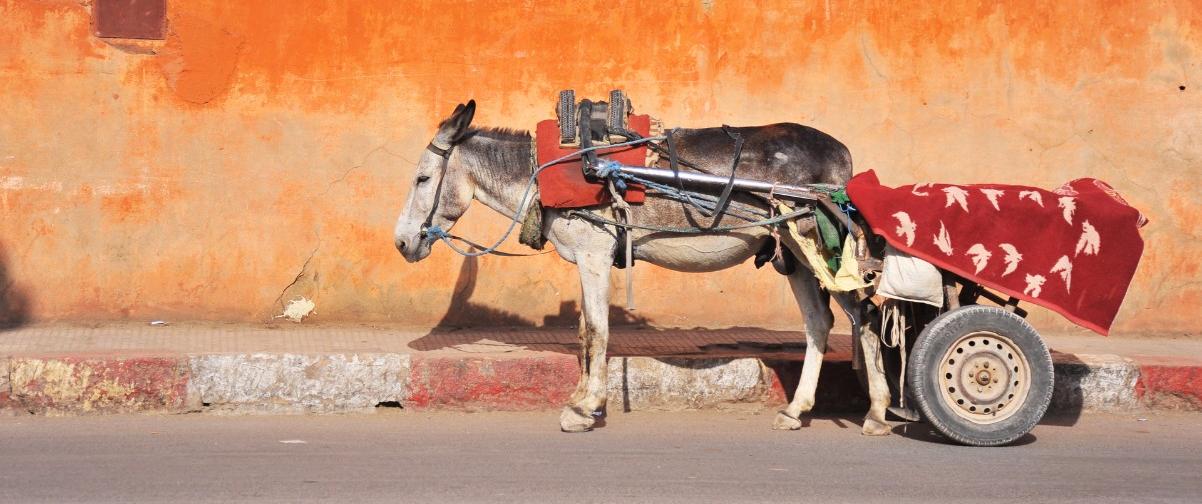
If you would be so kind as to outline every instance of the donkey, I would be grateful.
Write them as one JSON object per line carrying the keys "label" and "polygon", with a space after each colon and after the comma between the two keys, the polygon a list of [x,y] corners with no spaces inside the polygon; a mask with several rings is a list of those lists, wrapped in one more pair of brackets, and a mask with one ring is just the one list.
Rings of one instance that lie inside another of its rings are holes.
{"label": "donkey", "polygon": [[[527,206],[522,195],[532,171],[531,138],[529,132],[471,127],[476,106],[474,100],[457,106],[451,116],[443,121],[416,166],[416,173],[394,231],[395,246],[409,263],[427,258],[436,239],[425,232],[430,225],[449,230],[475,200],[510,218]],[[544,208],[542,233],[563,259],[578,266],[583,304],[579,326],[581,374],[576,388],[559,419],[564,432],[590,431],[597,416],[604,414],[607,397],[607,347],[609,328],[610,271],[619,245],[616,230],[553,208]],[[744,144],[737,170],[738,176],[787,184],[827,183],[844,184],[853,174],[849,149],[829,135],[799,124],[784,123],[757,127],[728,128],[743,136]],[[730,232],[689,236],[631,229],[635,259],[682,272],[711,272],[739,265],[771,243],[772,235],[768,228],[751,228]],[[806,351],[799,384],[789,405],[775,416],[772,428],[794,430],[802,426],[800,416],[812,409],[824,350],[833,321],[829,294],[821,288],[813,272],[800,262],[787,279],[805,320]],[[890,432],[884,416],[891,399],[881,363],[879,340],[870,328],[861,326],[862,313],[853,295],[845,293],[832,296],[849,318],[863,350],[868,375],[870,406],[861,430],[864,435],[884,435]],[[729,176],[736,148],[729,134],[721,128],[677,129],[671,138],[679,157],[703,172]],[[629,219],[632,224],[671,227],[690,227],[713,219],[680,202],[648,193],[643,205],[631,205]],[[764,202],[744,195],[735,195],[741,203],[766,208]],[[725,216],[719,225],[742,223]],[[801,233],[812,229],[813,224],[801,221]],[[593,210],[608,211],[608,206]]]}

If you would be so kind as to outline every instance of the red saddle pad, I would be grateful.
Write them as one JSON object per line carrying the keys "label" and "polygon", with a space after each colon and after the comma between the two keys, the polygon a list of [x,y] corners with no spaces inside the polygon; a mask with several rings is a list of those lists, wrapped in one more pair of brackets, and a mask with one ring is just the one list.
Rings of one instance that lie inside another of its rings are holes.
{"label": "red saddle pad", "polygon": [[[588,181],[584,176],[579,157],[553,165],[538,175],[539,194],[542,206],[556,208],[577,208],[597,205],[611,201],[609,195],[603,184]],[[536,131],[536,143],[537,161],[540,166],[545,163],[576,151],[577,147],[561,147],[559,143],[560,135],[557,120],[546,120],[538,123]],[[599,155],[625,165],[644,166],[647,147],[640,145],[599,150]],[[633,115],[628,117],[628,126],[634,131],[645,137],[650,134],[650,117],[646,115]],[[625,195],[625,200],[630,203],[642,203],[645,199],[644,188],[638,185],[630,185]]]}

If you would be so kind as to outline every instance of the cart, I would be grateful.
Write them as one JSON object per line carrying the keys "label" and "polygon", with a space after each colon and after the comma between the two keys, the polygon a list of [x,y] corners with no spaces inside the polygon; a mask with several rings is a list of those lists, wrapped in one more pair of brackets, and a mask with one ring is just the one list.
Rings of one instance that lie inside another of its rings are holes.
{"label": "cart", "polygon": [[[893,397],[892,413],[906,420],[925,420],[946,437],[958,443],[975,446],[994,446],[1012,443],[1030,432],[1045,414],[1052,397],[1054,375],[1051,354],[1038,332],[1025,319],[1027,314],[1017,298],[999,295],[974,280],[941,269],[944,298],[943,309],[917,303],[882,299],[869,287],[856,291],[862,312],[860,329],[894,334],[883,338],[883,365]],[[607,174],[621,174],[634,182],[649,181],[695,189],[700,192],[709,192],[729,186],[736,191],[767,193],[836,217],[842,212],[826,191],[808,186],[794,186],[691,172],[674,172],[662,169],[609,164],[603,167]],[[883,268],[884,238],[874,234],[862,219],[851,218],[843,220],[856,240],[859,266],[867,279],[880,275]],[[860,373],[862,385],[866,383],[863,360],[857,337],[854,365]],[[905,314],[882,323],[885,312]]]}

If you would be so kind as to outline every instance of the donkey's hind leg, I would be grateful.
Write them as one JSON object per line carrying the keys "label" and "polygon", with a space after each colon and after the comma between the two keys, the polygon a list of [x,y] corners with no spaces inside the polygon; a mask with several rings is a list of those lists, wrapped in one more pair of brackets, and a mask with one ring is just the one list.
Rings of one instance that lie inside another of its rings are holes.
{"label": "donkey's hind leg", "polygon": [[816,388],[829,333],[833,324],[833,316],[829,304],[830,299],[828,294],[820,289],[817,279],[808,268],[798,267],[795,272],[788,277],[793,293],[805,319],[806,351],[800,380],[793,399],[787,407],[777,415],[772,428],[795,430],[801,427],[800,415],[810,411],[814,405]]}
{"label": "donkey's hind leg", "polygon": [[885,418],[885,414],[890,402],[890,392],[884,371],[880,347],[880,340],[871,324],[864,324],[863,313],[853,293],[836,294],[835,298],[850,319],[854,339],[858,338],[863,352],[869,392],[870,406],[862,427],[862,435],[887,435],[891,433],[891,429]]}

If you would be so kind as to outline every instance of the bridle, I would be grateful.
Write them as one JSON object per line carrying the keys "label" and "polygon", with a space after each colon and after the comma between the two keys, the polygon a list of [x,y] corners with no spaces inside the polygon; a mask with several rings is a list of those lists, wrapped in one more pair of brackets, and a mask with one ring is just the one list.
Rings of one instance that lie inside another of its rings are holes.
{"label": "bridle", "polygon": [[451,143],[447,148],[443,148],[436,145],[434,140],[431,140],[426,147],[428,151],[444,159],[439,179],[435,189],[434,198],[431,208],[419,231],[419,236],[422,240],[426,240],[429,236],[428,231],[433,224],[432,221],[438,208],[441,197],[441,193],[446,175],[449,165],[449,159],[456,145],[455,143]]}

